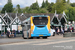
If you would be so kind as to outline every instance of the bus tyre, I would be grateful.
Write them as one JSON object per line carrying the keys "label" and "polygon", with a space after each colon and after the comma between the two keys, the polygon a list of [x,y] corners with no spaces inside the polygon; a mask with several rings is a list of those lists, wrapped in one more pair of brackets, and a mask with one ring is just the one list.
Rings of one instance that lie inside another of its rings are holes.
{"label": "bus tyre", "polygon": [[43,39],[47,39],[47,37],[43,37]]}
{"label": "bus tyre", "polygon": [[31,39],[33,39],[33,37],[28,38]]}
{"label": "bus tyre", "polygon": [[53,32],[53,36],[55,36],[55,32]]}
{"label": "bus tyre", "polygon": [[37,39],[40,39],[40,37],[37,37]]}

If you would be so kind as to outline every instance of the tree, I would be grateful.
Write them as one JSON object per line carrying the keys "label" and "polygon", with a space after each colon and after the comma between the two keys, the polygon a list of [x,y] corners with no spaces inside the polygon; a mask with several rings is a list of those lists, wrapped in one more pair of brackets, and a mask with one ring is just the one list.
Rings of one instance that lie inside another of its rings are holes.
{"label": "tree", "polygon": [[45,8],[49,8],[47,7],[51,4],[47,1],[49,0],[46,0],[45,3]]}
{"label": "tree", "polygon": [[56,0],[56,3],[60,2],[62,0]]}
{"label": "tree", "polygon": [[67,0],[68,5],[70,2],[70,0]]}
{"label": "tree", "polygon": [[22,9],[23,11],[23,13],[30,13],[30,7],[26,7]]}
{"label": "tree", "polygon": [[44,3],[44,0],[43,0],[41,8],[46,8],[51,4],[47,1],[49,0],[46,0]]}
{"label": "tree", "polygon": [[17,11],[17,9],[15,8],[13,8],[13,12],[11,13],[16,13]]}
{"label": "tree", "polygon": [[54,5],[53,1],[52,3],[48,5],[47,9],[50,13],[52,10],[52,6]]}
{"label": "tree", "polygon": [[44,0],[43,0],[41,8],[45,8],[45,4]]}
{"label": "tree", "polygon": [[37,0],[35,4],[34,2],[30,7],[30,10],[39,10],[39,6]]}
{"label": "tree", "polygon": [[75,3],[73,3],[69,4],[73,7],[75,7]]}
{"label": "tree", "polygon": [[63,0],[63,3],[66,3],[66,0]]}
{"label": "tree", "polygon": [[45,5],[46,8],[49,4],[48,0],[46,0]]}
{"label": "tree", "polygon": [[0,12],[1,14],[1,10]]}
{"label": "tree", "polygon": [[20,5],[19,4],[15,7],[17,7],[18,13],[21,13]]}
{"label": "tree", "polygon": [[31,13],[39,13],[39,11],[37,10],[31,10],[30,14]]}
{"label": "tree", "polygon": [[56,9],[57,13],[59,13],[59,14],[63,12],[66,8],[64,5],[65,5],[63,0],[57,0],[57,1],[53,7],[52,8],[53,13]]}
{"label": "tree", "polygon": [[45,8],[43,8],[39,10],[39,13],[49,13],[47,9]]}
{"label": "tree", "polygon": [[13,7],[12,3],[7,3],[2,10],[1,13],[5,13],[5,11],[9,13],[13,12]]}
{"label": "tree", "polygon": [[69,7],[66,12],[67,16],[68,16],[68,20],[71,21],[75,21],[75,7]]}

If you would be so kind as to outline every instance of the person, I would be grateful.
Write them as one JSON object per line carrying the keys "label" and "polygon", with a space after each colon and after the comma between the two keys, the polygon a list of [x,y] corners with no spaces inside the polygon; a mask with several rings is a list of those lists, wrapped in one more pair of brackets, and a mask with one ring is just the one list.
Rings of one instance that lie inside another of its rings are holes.
{"label": "person", "polygon": [[5,32],[3,32],[2,31],[1,36],[5,35]]}
{"label": "person", "polygon": [[18,34],[20,34],[20,30],[18,30]]}
{"label": "person", "polygon": [[6,36],[5,32],[2,32],[1,35],[2,37],[6,37]]}
{"label": "person", "polygon": [[7,36],[8,38],[10,34],[10,33],[8,29],[6,34]]}
{"label": "person", "polygon": [[65,28],[65,32],[69,31],[68,30],[66,26]]}
{"label": "person", "polygon": [[64,31],[62,27],[61,28],[61,33],[64,34]]}
{"label": "person", "polygon": [[70,30],[70,26],[68,29],[68,32],[72,32]]}
{"label": "person", "polygon": [[57,28],[56,26],[55,31],[58,36],[57,30],[58,32],[58,27]]}
{"label": "person", "polygon": [[58,36],[60,31],[58,27],[57,34],[58,34]]}
{"label": "person", "polygon": [[9,31],[10,35],[9,33],[9,37],[14,37],[14,35],[15,34],[11,33],[11,31]]}
{"label": "person", "polygon": [[13,30],[14,37],[16,37],[16,32],[17,31]]}
{"label": "person", "polygon": [[74,27],[72,27],[72,32],[74,32]]}
{"label": "person", "polygon": [[71,33],[73,29],[72,28],[71,26]]}
{"label": "person", "polygon": [[14,35],[15,34],[11,33],[12,32],[8,30],[7,33],[7,35],[10,39],[10,37],[14,37]]}

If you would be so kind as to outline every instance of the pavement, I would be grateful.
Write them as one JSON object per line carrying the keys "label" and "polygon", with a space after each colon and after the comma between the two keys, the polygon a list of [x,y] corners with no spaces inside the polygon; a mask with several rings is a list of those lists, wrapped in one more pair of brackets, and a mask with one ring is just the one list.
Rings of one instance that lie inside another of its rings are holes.
{"label": "pavement", "polygon": [[[16,37],[22,37],[22,34],[16,34]],[[6,36],[1,36],[0,34],[0,38],[9,38],[5,35]]]}

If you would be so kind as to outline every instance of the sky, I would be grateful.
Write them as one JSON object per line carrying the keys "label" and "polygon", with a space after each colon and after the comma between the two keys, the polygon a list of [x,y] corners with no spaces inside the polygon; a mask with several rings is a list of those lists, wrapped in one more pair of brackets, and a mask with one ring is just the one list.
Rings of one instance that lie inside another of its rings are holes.
{"label": "sky", "polygon": [[[16,7],[17,4],[19,4],[21,6],[22,9],[23,7],[30,6],[31,4],[36,2],[36,0],[12,0],[13,7]],[[4,6],[7,3],[8,0],[0,0],[0,7],[4,7]],[[37,0],[40,7],[43,1],[43,0]],[[48,0],[51,3],[51,2],[54,2],[55,4],[56,0]],[[71,3],[75,2],[75,0],[72,0],[70,1]],[[45,1],[45,0],[44,0]]]}

